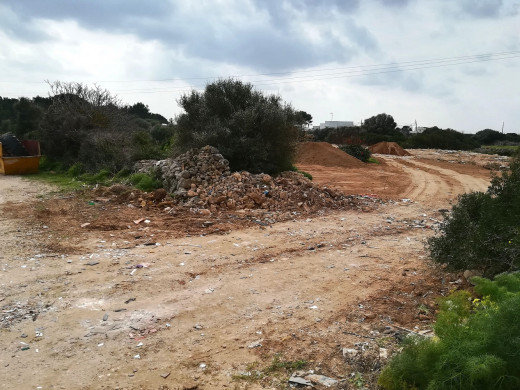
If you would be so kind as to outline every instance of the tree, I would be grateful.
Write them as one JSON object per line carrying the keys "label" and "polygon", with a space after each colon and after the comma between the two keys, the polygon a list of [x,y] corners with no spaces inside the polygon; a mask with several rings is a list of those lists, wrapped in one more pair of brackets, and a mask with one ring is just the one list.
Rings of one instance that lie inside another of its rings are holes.
{"label": "tree", "polygon": [[21,98],[13,107],[16,113],[16,121],[15,132],[18,138],[24,138],[25,135],[29,133],[34,133],[38,129],[40,120],[43,115],[42,109],[26,98]]}
{"label": "tree", "polygon": [[498,141],[506,140],[507,136],[495,130],[489,129],[485,129],[480,131],[479,131],[473,136],[476,141],[482,145],[491,145]]}
{"label": "tree", "polygon": [[397,126],[392,116],[384,113],[371,117],[365,120],[362,125],[362,129],[366,131],[371,133],[386,134],[391,134],[395,133],[396,127]]}
{"label": "tree", "polygon": [[[61,162],[64,166],[69,166],[79,162],[83,164],[86,170],[93,171],[105,169],[115,172],[125,167],[130,169],[136,159],[157,157],[155,151],[147,146],[153,141],[150,134],[140,126],[137,120],[127,112],[118,99],[108,91],[97,86],[92,87],[79,83],[69,83],[56,82],[49,83],[52,93],[52,103],[45,114],[40,125],[40,131],[42,151],[49,159]],[[146,146],[142,143],[146,139]]]}
{"label": "tree", "polygon": [[309,127],[312,123],[313,119],[312,115],[311,115],[304,111],[298,111],[297,110],[296,115],[297,124],[303,127]]}
{"label": "tree", "polygon": [[280,96],[266,95],[254,89],[252,84],[233,79],[223,79],[207,85],[204,92],[193,91],[182,96],[177,103],[186,111],[177,117],[176,152],[181,153],[188,149],[210,145],[216,147],[229,161],[232,170],[245,170],[255,173],[275,173],[291,168],[297,139],[298,125],[301,119],[290,105],[282,102]]}

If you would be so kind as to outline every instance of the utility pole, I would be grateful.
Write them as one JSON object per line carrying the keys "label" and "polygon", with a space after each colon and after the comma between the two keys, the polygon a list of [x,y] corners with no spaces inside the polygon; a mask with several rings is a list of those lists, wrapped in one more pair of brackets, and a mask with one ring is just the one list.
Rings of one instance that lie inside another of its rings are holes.
{"label": "utility pole", "polygon": [[418,129],[417,125],[417,122],[415,119],[415,131],[417,134],[417,127]]}
{"label": "utility pole", "polygon": [[502,128],[502,135],[504,132],[504,123],[503,121]]}
{"label": "utility pole", "polygon": [[329,113],[331,114],[331,122],[333,119],[333,112]]}

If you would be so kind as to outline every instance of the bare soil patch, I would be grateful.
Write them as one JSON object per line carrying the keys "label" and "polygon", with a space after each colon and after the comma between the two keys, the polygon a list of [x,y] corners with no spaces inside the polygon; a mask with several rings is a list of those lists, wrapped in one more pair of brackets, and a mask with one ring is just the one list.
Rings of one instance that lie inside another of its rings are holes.
{"label": "bare soil patch", "polygon": [[[223,211],[206,215],[198,210],[153,202],[153,195],[138,194],[131,198],[104,191],[86,192],[73,195],[53,194],[37,197],[44,188],[36,190],[33,183],[10,177],[0,177],[2,252],[0,256],[0,330],[4,347],[0,354],[0,365],[4,373],[3,388],[128,389],[241,389],[286,388],[289,371],[266,371],[276,357],[284,362],[305,360],[304,376],[309,369],[340,381],[331,388],[349,388],[357,371],[368,388],[375,388],[376,373],[396,347],[397,340],[409,332],[428,332],[436,309],[436,298],[464,285],[461,275],[448,275],[428,263],[423,241],[434,233],[442,217],[441,211],[461,192],[486,189],[490,173],[480,164],[461,164],[432,158],[413,151],[414,157],[380,157],[386,164],[350,168],[298,165],[314,175],[315,182],[358,195],[343,209],[245,210]],[[354,357],[347,349],[360,351]]]}

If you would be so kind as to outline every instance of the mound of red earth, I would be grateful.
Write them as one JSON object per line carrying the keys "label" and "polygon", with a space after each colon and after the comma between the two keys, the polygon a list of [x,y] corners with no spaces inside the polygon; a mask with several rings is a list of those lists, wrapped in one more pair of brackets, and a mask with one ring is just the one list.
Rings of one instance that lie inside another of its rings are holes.
{"label": "mound of red earth", "polygon": [[404,149],[395,142],[380,142],[376,144],[369,147],[370,152],[374,154],[382,154],[402,156],[410,156],[411,154]]}
{"label": "mound of red earth", "polygon": [[299,144],[297,152],[296,165],[315,165],[348,168],[359,168],[365,165],[363,162],[326,142],[305,142]]}

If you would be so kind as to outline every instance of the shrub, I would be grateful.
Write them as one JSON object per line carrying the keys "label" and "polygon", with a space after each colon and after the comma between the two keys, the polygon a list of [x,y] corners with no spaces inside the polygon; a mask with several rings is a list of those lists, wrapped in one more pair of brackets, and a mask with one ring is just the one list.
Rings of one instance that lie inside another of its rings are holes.
{"label": "shrub", "polygon": [[216,147],[229,161],[231,170],[246,170],[253,173],[276,173],[289,169],[293,160],[298,133],[297,126],[299,119],[293,108],[281,101],[280,97],[273,95],[267,95],[255,90],[251,84],[227,78],[207,85],[204,92],[200,93],[195,91],[181,97],[178,104],[186,111],[177,117],[177,131],[175,139],[175,153],[181,153],[192,148],[198,148],[208,145]]}
{"label": "shrub", "polygon": [[160,145],[150,134],[149,123],[130,114],[126,108],[122,106],[119,100],[108,91],[97,86],[89,87],[80,83],[66,83],[56,82],[50,84],[53,96],[50,105],[40,121],[38,135],[41,141],[42,153],[46,155],[48,159],[61,162],[65,167],[69,167],[78,162],[82,163],[85,171],[92,172],[107,169],[114,173],[126,167],[131,168],[136,160],[141,159],[163,157]]}
{"label": "shrub", "polygon": [[358,159],[365,163],[368,162],[371,156],[371,153],[369,149],[364,147],[361,145],[352,144],[348,144],[346,145],[340,145],[339,147],[341,150]]}
{"label": "shrub", "polygon": [[462,133],[452,129],[441,129],[437,127],[426,128],[422,133],[410,135],[401,145],[405,148],[431,148],[453,150],[469,150],[480,147],[480,144],[473,139],[472,135]]}
{"label": "shrub", "polygon": [[428,244],[431,257],[436,262],[446,264],[449,270],[480,269],[488,276],[492,276],[502,272],[520,269],[520,155],[516,155],[510,166],[510,171],[494,177],[489,188],[486,193],[475,193],[465,194],[460,197],[458,203],[453,207],[451,215],[442,223],[440,235],[429,239]]}
{"label": "shrub", "polygon": [[401,353],[394,357],[383,371],[379,379],[379,384],[386,390],[401,389],[517,389],[520,385],[520,362],[518,358],[520,343],[520,273],[498,275],[493,281],[482,278],[474,278],[475,290],[483,299],[469,300],[469,293],[463,291],[455,292],[440,302],[440,309],[435,328],[436,337],[432,339],[407,338]]}
{"label": "shrub", "polygon": [[292,165],[289,170],[294,172],[298,172],[302,174],[303,176],[312,181],[313,179],[312,175],[309,173],[305,171],[299,170],[296,166]]}
{"label": "shrub", "polygon": [[129,180],[134,186],[143,191],[149,192],[161,187],[161,183],[151,176],[144,173],[137,173],[130,176]]}

